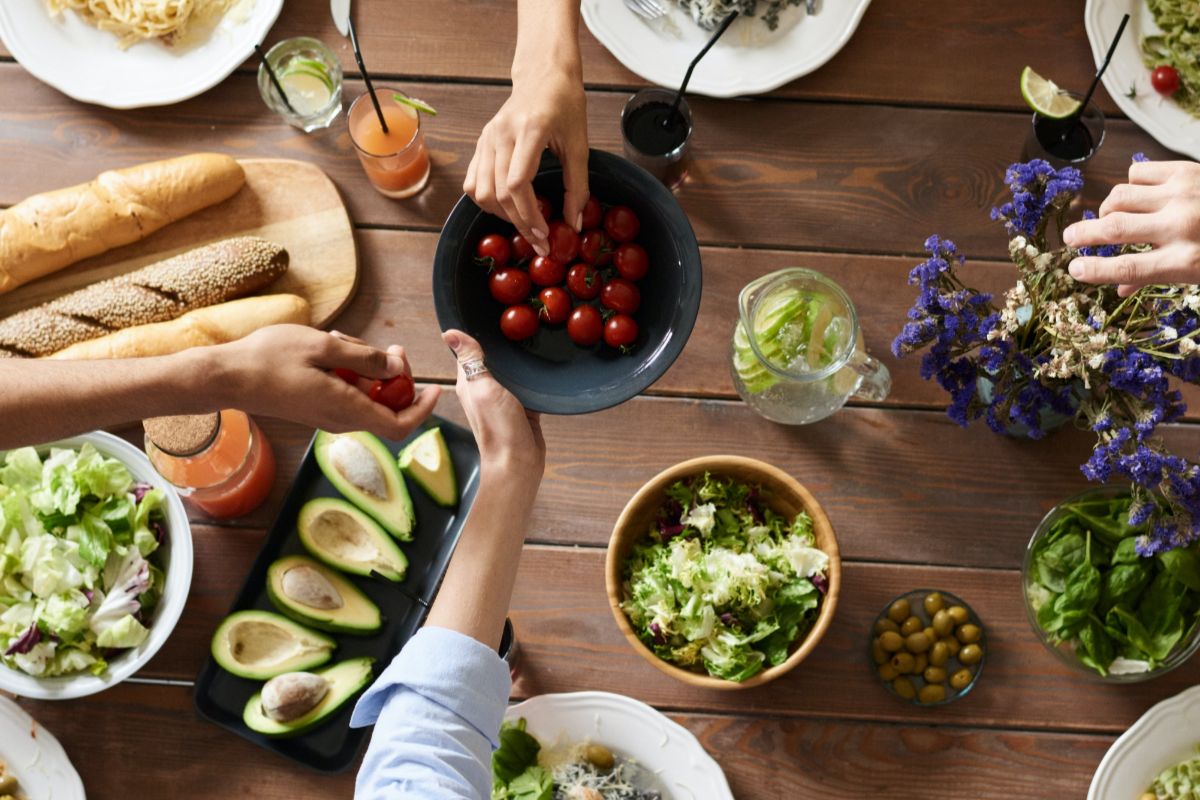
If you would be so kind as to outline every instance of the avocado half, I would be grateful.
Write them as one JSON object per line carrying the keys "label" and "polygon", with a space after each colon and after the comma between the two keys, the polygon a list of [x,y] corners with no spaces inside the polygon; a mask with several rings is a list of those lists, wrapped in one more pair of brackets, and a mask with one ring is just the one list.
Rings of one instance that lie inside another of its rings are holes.
{"label": "avocado half", "polygon": [[415,520],[413,506],[398,464],[387,447],[379,438],[367,432],[336,434],[318,431],[314,445],[315,456],[321,470],[340,493],[376,520],[391,534],[402,541],[411,541]]}
{"label": "avocado half", "polygon": [[213,657],[222,668],[237,676],[254,680],[267,680],[282,673],[312,669],[328,661],[337,645],[333,639],[304,627],[287,618],[271,612],[255,610],[243,610],[230,615],[218,627],[212,639],[211,650]]}
{"label": "avocado half", "polygon": [[248,700],[243,713],[244,724],[253,731],[272,738],[283,738],[300,735],[309,731],[326,721],[331,715],[366,687],[372,680],[374,658],[364,657],[347,660],[314,672],[328,682],[328,691],[322,700],[309,712],[290,722],[280,722],[268,716],[262,709],[261,691],[256,693]]}
{"label": "avocado half", "polygon": [[[337,572],[306,556],[294,555],[281,558],[272,563],[268,569],[266,587],[268,596],[274,606],[285,615],[302,624],[325,631],[354,634],[367,634],[380,630],[382,619],[378,606],[350,581]],[[321,591],[332,593],[332,603],[319,603],[313,606],[296,588],[302,574],[306,583],[316,583]]]}
{"label": "avocado half", "polygon": [[336,498],[316,498],[306,503],[300,510],[297,521],[298,534],[303,545],[311,555],[327,565],[352,574],[367,576],[376,571],[390,581],[403,581],[409,562],[395,542],[374,519],[347,501]]}
{"label": "avocado half", "polygon": [[453,463],[448,447],[440,428],[434,428],[423,433],[407,445],[398,455],[398,463],[403,473],[415,482],[440,506],[449,508],[457,505],[459,498],[457,481]]}

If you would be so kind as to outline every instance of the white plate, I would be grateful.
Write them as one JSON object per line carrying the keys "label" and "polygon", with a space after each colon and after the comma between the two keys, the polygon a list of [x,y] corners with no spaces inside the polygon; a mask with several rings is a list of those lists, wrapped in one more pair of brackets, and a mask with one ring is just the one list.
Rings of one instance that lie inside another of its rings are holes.
{"label": "white plate", "polygon": [[253,0],[253,7],[241,22],[237,18],[241,9],[233,9],[207,39],[177,52],[155,41],[137,43],[122,52],[116,36],[88,25],[72,11],[64,11],[60,19],[51,18],[44,0],[0,0],[0,38],[20,64],[37,78],[76,100],[117,108],[132,108],[171,104],[193,97],[218,84],[253,53],[254,44],[261,43],[283,8],[283,0]]}
{"label": "white plate", "polygon": [[1103,759],[1094,777],[1086,800],[1137,800],[1150,784],[1163,770],[1197,755],[1196,745],[1200,743],[1200,685],[1187,690],[1154,706],[1116,740]]}
{"label": "white plate", "polygon": [[[1200,119],[1193,118],[1168,98],[1164,98],[1154,91],[1149,80],[1150,71],[1142,64],[1141,41],[1144,36],[1160,32],[1144,0],[1088,0],[1085,11],[1085,26],[1096,63],[1101,63],[1124,14],[1128,13],[1132,16],[1103,79],[1104,85],[1122,112],[1164,146],[1195,159],[1200,159]],[[1136,98],[1127,97],[1131,87],[1136,88]]]}
{"label": "white plate", "polygon": [[509,708],[505,719],[526,718],[528,731],[546,747],[558,742],[589,742],[599,744],[635,761],[642,767],[656,773],[673,800],[732,800],[733,796],[721,769],[691,733],[646,704],[624,696],[603,692],[581,692],[537,696]]}
{"label": "white plate", "polygon": [[16,777],[23,794],[33,800],[86,800],[82,782],[62,747],[52,734],[34,720],[17,704],[0,696],[0,757]]}
{"label": "white plate", "polygon": [[135,479],[163,490],[165,497],[167,539],[158,551],[165,574],[163,595],[153,617],[149,635],[141,645],[112,659],[103,675],[97,676],[87,673],[47,678],[33,677],[0,663],[0,688],[16,695],[38,699],[61,700],[77,698],[103,691],[133,675],[153,657],[165,642],[176,625],[186,603],[193,571],[193,552],[189,521],[177,491],[157,473],[144,453],[123,439],[104,432],[96,431],[38,447],[39,452],[54,446],[75,447],[89,441],[99,452],[123,462]]}
{"label": "white plate", "polygon": [[[765,93],[821,67],[849,41],[871,0],[818,0],[818,14],[808,17],[802,5],[783,9],[778,29],[771,33],[759,17],[738,19],[695,69],[688,91],[720,98]],[[691,17],[672,0],[660,0],[669,11],[667,18],[648,22],[635,15],[621,0],[582,0],[582,16],[593,35],[629,69],[651,83],[673,88],[680,85],[688,65],[712,34],[693,23]]]}

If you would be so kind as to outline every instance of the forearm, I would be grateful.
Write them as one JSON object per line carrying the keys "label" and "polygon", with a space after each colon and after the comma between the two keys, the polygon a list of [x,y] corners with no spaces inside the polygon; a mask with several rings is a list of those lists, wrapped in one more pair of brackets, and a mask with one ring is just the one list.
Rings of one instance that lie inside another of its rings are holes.
{"label": "forearm", "polygon": [[582,83],[582,69],[578,33],[580,8],[578,0],[518,0],[518,34],[511,75],[515,83],[525,78],[537,79],[553,73],[564,73]]}

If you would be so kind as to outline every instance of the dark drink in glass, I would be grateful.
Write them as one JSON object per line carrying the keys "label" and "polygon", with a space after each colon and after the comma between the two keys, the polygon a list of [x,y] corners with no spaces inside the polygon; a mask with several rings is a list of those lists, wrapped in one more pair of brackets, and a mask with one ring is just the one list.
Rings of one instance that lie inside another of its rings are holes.
{"label": "dark drink in glass", "polygon": [[685,99],[681,100],[678,109],[672,109],[675,93],[664,89],[652,88],[641,90],[630,98],[622,112],[621,125],[626,157],[644,168],[672,189],[682,183],[687,173],[692,127],[691,111]]}
{"label": "dark drink in glass", "polygon": [[[1024,160],[1039,158],[1045,159],[1057,168],[1068,166],[1082,167],[1098,150],[1104,138],[1105,123],[1103,114],[1092,101],[1078,113],[1065,119],[1054,119],[1034,112],[1031,131],[1026,142]],[[1077,99],[1083,99],[1078,94],[1070,94]]]}

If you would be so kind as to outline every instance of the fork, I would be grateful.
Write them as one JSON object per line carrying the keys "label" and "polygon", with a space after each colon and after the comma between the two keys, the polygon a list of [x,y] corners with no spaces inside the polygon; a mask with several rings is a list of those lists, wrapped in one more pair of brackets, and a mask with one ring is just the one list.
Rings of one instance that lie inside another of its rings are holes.
{"label": "fork", "polygon": [[658,19],[667,15],[667,11],[658,0],[624,0],[626,7],[639,16],[648,21]]}
{"label": "fork", "polygon": [[805,0],[806,11],[809,16],[816,14],[816,0]]}

